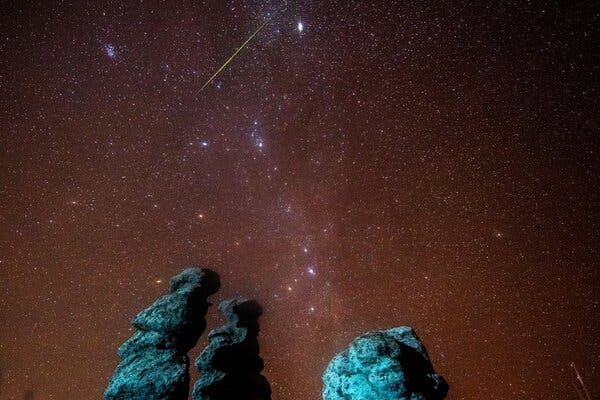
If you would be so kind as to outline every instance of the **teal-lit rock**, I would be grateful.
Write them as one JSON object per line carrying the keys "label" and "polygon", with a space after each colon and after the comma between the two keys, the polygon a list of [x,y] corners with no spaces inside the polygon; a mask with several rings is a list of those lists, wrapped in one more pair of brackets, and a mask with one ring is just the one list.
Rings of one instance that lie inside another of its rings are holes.
{"label": "teal-lit rock", "polygon": [[448,385],[444,379],[434,371],[424,346],[412,328],[408,327],[399,327],[383,331],[370,332],[360,336],[351,343],[348,349],[336,355],[329,364],[323,376],[323,400],[443,400],[448,392]]}
{"label": "teal-lit rock", "polygon": [[169,293],[161,297],[152,305],[135,316],[132,323],[137,330],[128,340],[121,345],[118,351],[121,360],[104,394],[104,400],[187,400],[189,391],[189,360],[187,353],[196,343],[206,327],[205,316],[209,306],[206,297],[217,292],[220,285],[218,274],[210,270],[194,267],[187,269],[171,279]]}

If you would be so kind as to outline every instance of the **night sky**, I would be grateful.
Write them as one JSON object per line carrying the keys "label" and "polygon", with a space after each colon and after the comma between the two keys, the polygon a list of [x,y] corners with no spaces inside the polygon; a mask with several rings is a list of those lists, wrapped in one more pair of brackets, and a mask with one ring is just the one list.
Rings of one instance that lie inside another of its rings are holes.
{"label": "night sky", "polygon": [[[413,325],[427,346],[435,367],[452,385],[448,399],[576,399],[574,361],[594,396],[600,395],[600,274],[599,159],[600,4],[540,2],[455,2],[297,1],[207,1],[1,2],[0,39],[0,399],[21,399],[31,389],[37,399],[99,399],[117,363],[116,347],[131,335],[130,318],[166,291],[168,279],[190,264],[208,265],[220,273],[223,286],[213,303],[239,293],[258,299],[265,309],[261,327],[262,352],[275,400],[320,399],[321,375],[328,361],[361,332],[404,325]],[[199,90],[240,45],[266,20],[266,25],[210,84]],[[221,322],[215,306],[209,312],[209,329]]]}

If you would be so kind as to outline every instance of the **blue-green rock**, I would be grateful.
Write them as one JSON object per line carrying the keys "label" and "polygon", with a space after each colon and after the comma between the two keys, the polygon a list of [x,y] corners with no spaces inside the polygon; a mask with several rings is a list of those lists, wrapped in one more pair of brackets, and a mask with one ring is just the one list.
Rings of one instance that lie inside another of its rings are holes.
{"label": "blue-green rock", "polygon": [[196,343],[206,327],[205,316],[209,306],[206,298],[220,288],[219,276],[211,270],[194,267],[188,269],[171,279],[169,293],[161,297],[152,305],[135,316],[131,324],[138,330],[117,350],[121,360],[104,394],[104,400],[187,400],[189,389],[189,359],[186,354]]}
{"label": "blue-green rock", "polygon": [[370,332],[360,336],[351,343],[348,349],[336,355],[329,364],[323,376],[323,400],[443,400],[448,392],[448,385],[444,379],[434,371],[424,346],[411,327],[399,327],[383,331]]}

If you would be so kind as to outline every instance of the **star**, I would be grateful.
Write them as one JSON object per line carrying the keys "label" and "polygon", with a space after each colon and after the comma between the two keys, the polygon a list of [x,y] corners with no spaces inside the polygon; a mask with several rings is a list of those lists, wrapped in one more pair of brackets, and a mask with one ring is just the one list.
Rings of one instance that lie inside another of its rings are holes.
{"label": "star", "polygon": [[297,28],[298,32],[302,33],[304,29],[304,25],[300,20],[297,24]]}
{"label": "star", "polygon": [[260,133],[259,130],[259,125],[258,120],[254,120],[252,126],[252,128],[249,134],[253,144],[261,153],[265,145],[265,141],[263,137]]}
{"label": "star", "polygon": [[104,51],[107,57],[114,60],[117,56],[117,53],[114,45],[109,43],[106,43],[104,46]]}

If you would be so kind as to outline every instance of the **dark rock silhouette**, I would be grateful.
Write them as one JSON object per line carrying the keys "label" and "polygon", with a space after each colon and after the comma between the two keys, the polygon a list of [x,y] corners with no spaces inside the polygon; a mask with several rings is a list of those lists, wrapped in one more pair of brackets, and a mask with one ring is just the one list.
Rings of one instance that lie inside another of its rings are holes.
{"label": "dark rock silhouette", "polygon": [[201,375],[194,387],[192,400],[271,400],[271,389],[267,380],[261,373],[264,366],[263,361],[259,355],[259,344],[257,338],[259,331],[258,317],[262,314],[262,307],[255,301],[242,298],[237,298],[224,301],[218,306],[226,318],[226,323],[222,326],[211,331],[208,336],[209,344],[195,362]]}
{"label": "dark rock silhouette", "polygon": [[187,400],[189,389],[189,359],[186,354],[196,343],[206,327],[205,315],[210,304],[206,301],[208,296],[217,292],[220,286],[219,276],[211,270],[194,267],[187,269],[171,279],[169,293],[161,297],[152,305],[135,316],[131,324],[138,330],[117,350],[121,360],[104,394],[104,400]]}
{"label": "dark rock silhouette", "polygon": [[347,349],[333,358],[323,376],[323,400],[440,400],[445,398],[449,387],[444,379],[434,371],[424,346],[412,328],[400,327],[382,331],[370,332],[355,339]]}

